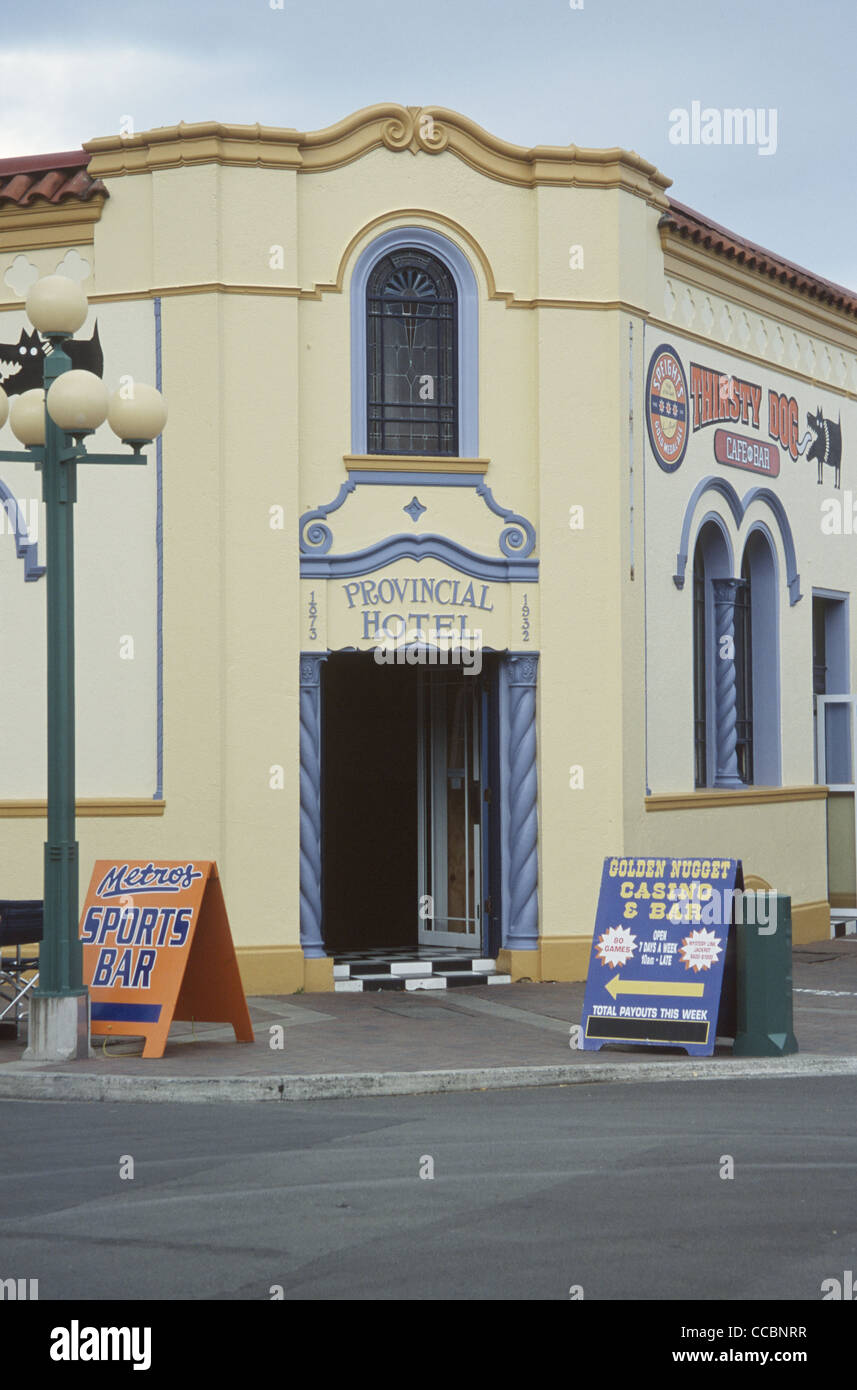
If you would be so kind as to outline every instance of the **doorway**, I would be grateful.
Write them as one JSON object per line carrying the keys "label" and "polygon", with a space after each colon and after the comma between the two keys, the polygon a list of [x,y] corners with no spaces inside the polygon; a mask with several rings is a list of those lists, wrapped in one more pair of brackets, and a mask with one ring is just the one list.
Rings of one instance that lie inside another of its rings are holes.
{"label": "doorway", "polygon": [[490,737],[496,725],[491,671],[476,676],[455,665],[410,664],[407,660],[379,664],[373,653],[332,653],[324,664],[322,679],[322,924],[325,951],[330,955],[468,953],[479,957],[493,948],[492,911],[500,895],[489,892],[489,869],[500,860],[490,849],[491,772],[497,757]]}
{"label": "doorway", "polygon": [[480,691],[478,679],[461,673],[460,668],[436,670],[418,668],[418,827],[419,945],[481,950],[482,880],[482,753],[480,727]]}
{"label": "doorway", "polygon": [[378,666],[371,653],[333,653],[325,664],[322,677],[322,902],[324,944],[328,954],[416,946],[417,866],[416,670],[408,666]]}

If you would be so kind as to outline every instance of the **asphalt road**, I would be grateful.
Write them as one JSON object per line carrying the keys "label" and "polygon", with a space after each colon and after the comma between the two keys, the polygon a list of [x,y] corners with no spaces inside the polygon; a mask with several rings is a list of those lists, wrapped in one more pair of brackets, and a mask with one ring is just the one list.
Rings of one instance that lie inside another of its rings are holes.
{"label": "asphalt road", "polygon": [[857,1081],[849,1077],[800,1080],[598,1085],[486,1093],[283,1104],[215,1105],[1,1102],[0,1108],[0,1278],[38,1278],[40,1300],[126,1299],[268,1300],[278,1284],[286,1299],[568,1300],[571,1286],[581,1286],[585,1300],[821,1300],[821,1281],[857,1268]]}

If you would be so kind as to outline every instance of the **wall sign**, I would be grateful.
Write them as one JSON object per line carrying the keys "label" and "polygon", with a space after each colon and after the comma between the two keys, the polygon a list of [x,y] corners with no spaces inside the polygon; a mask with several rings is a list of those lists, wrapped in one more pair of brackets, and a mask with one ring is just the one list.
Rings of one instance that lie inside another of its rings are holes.
{"label": "wall sign", "polygon": [[[645,403],[649,440],[657,462],[665,472],[675,472],[684,459],[689,438],[714,425],[713,454],[719,464],[751,471],[773,479],[780,474],[780,449],[796,463],[802,458],[817,463],[817,484],[828,482],[840,488],[842,445],[841,419],[826,417],[821,405],[802,413],[795,396],[692,360],[689,365],[689,391],[681,358],[671,345],[662,344],[652,353],[647,374]],[[747,435],[725,425],[755,432]]]}
{"label": "wall sign", "polygon": [[[344,582],[341,587],[349,608],[362,612],[362,641],[370,641],[379,637],[395,640],[404,638],[408,632],[467,632],[474,619],[475,612],[492,612],[494,607],[490,599],[491,585],[461,577],[454,580],[429,576],[408,575],[404,577],[369,578]],[[433,613],[432,607],[442,610]],[[454,612],[443,612],[444,607]]]}
{"label": "wall sign", "polygon": [[664,344],[655,350],[650,361],[646,384],[646,418],[650,444],[660,467],[667,472],[676,472],[684,457],[688,438],[688,393],[685,375],[680,359],[670,345]]}
{"label": "wall sign", "polygon": [[500,581],[487,576],[476,578],[430,558],[420,563],[405,559],[363,575],[302,580],[302,645],[304,650],[371,650],[423,644],[445,647],[470,646],[488,651],[519,650],[523,645],[538,650],[539,585],[537,581]]}
{"label": "wall sign", "polygon": [[252,1042],[254,1037],[239,972],[216,864],[212,861],[101,861],[96,862],[79,926],[83,949],[83,974],[91,995],[91,1033],[98,1036],[131,1035],[144,1037],[143,1057],[162,1057],[172,1020],[232,1023],[238,1041]]}
{"label": "wall sign", "polygon": [[778,477],[780,470],[779,451],[775,446],[721,429],[716,429],[714,437],[714,454],[717,461],[726,465],[764,474],[769,477]]}
{"label": "wall sign", "polygon": [[597,1051],[605,1042],[682,1047],[691,1055],[712,1055],[714,1048],[725,957],[735,889],[740,873],[740,860],[708,858],[635,858],[615,857],[605,858],[584,1002],[582,1047]]}

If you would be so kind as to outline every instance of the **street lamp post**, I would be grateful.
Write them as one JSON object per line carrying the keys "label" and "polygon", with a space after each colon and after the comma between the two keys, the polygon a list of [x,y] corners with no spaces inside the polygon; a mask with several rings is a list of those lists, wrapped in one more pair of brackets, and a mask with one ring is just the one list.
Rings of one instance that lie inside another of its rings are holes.
{"label": "street lamp post", "polygon": [[[78,927],[78,846],[75,829],[74,595],[74,512],[77,464],[146,463],[142,448],[159,435],[166,421],[166,402],[154,388],[132,383],[109,399],[105,384],[93,373],[73,370],[62,344],[83,325],[89,305],[77,283],[56,274],[33,283],[25,304],[32,324],[52,346],[44,361],[44,388],[25,392],[10,403],[0,387],[0,428],[10,414],[11,429],[26,450],[0,452],[0,461],[32,462],[42,473],[42,493],[46,508],[47,704],[47,838],[44,848],[44,927],[38,989],[31,994],[27,1060],[65,1060],[89,1056],[89,996],[82,978],[82,953]],[[83,440],[106,420],[132,453],[87,453]]]}

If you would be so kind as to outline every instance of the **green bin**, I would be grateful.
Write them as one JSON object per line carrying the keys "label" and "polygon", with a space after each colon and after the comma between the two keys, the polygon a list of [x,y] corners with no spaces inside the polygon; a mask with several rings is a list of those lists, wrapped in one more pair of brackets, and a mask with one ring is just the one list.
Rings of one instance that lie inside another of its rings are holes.
{"label": "green bin", "polygon": [[791,900],[789,896],[775,893],[749,891],[736,901],[736,1032],[733,1056],[784,1056],[798,1051],[798,1044],[793,1031]]}

